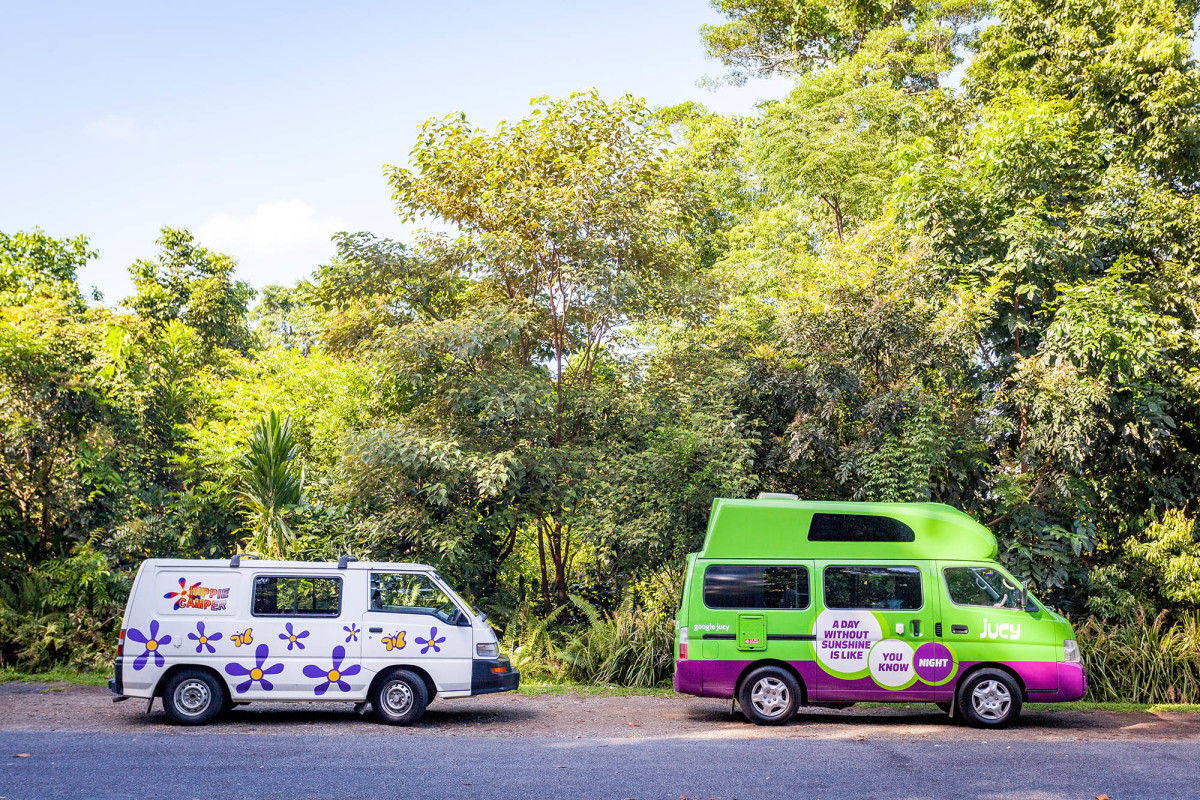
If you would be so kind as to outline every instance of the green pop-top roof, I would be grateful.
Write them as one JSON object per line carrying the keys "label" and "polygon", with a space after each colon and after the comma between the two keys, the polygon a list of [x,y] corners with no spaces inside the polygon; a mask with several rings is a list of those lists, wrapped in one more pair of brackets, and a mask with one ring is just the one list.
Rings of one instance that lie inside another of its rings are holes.
{"label": "green pop-top roof", "polygon": [[[988,529],[960,510],[940,503],[890,503],[807,501],[785,496],[765,496],[759,499],[715,499],[704,545],[698,557],[709,559],[861,558],[898,559],[993,560],[997,552],[996,538]],[[808,540],[809,523],[815,513],[874,515],[896,519],[912,528],[915,540],[911,542],[838,542]]]}

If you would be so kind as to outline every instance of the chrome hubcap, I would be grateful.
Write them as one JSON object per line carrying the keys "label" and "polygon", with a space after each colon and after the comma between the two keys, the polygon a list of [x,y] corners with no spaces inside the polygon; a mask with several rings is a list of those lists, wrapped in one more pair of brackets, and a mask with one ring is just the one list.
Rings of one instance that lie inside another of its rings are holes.
{"label": "chrome hubcap", "polygon": [[991,721],[997,721],[1006,718],[1012,703],[1012,696],[1007,686],[997,680],[986,680],[979,683],[972,691],[971,699],[974,710],[981,718]]}
{"label": "chrome hubcap", "polygon": [[412,707],[414,698],[412,690],[404,681],[393,681],[385,686],[382,695],[382,701],[388,713],[399,716],[406,714]]}
{"label": "chrome hubcap", "polygon": [[211,701],[211,693],[207,684],[199,680],[187,680],[180,684],[175,690],[173,697],[175,707],[182,713],[188,716],[196,716],[203,713],[208,707]]}
{"label": "chrome hubcap", "polygon": [[767,718],[773,718],[782,715],[786,710],[790,702],[790,693],[787,686],[779,678],[765,677],[756,682],[751,692],[751,701],[758,713]]}

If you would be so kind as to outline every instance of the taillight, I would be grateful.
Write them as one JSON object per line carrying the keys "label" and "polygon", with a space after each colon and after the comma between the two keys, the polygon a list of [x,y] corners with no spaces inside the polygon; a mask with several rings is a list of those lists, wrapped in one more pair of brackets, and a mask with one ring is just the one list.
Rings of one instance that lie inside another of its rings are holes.
{"label": "taillight", "polygon": [[121,657],[123,654],[123,650],[125,639],[126,631],[123,629],[121,629],[118,636],[117,657]]}
{"label": "taillight", "polygon": [[681,628],[679,638],[679,660],[687,660],[688,656],[688,630],[685,628]]}

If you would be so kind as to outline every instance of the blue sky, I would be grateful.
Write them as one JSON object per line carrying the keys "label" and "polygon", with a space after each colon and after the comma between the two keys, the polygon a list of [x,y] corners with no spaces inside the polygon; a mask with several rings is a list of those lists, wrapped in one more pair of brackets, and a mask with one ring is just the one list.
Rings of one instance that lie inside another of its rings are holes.
{"label": "blue sky", "polygon": [[337,229],[365,230],[402,239],[408,233],[397,221],[381,170],[385,163],[404,164],[421,120],[463,110],[474,124],[487,126],[527,114],[529,98],[596,87],[606,96],[632,92],[656,105],[694,99],[725,113],[748,113],[758,99],[781,96],[788,86],[780,80],[713,92],[695,85],[703,74],[719,74],[721,65],[705,59],[697,28],[720,19],[704,0],[665,0],[584,4],[557,2],[491,3],[449,1],[437,3],[8,3],[0,70],[4,102],[0,123],[0,231],[40,228],[55,236],[86,234],[101,256],[79,275],[84,287],[96,286],[116,305],[133,290],[126,271],[132,260],[153,255],[160,226],[188,226],[203,243],[238,258],[240,275],[257,287],[302,279],[333,253],[328,236]]}

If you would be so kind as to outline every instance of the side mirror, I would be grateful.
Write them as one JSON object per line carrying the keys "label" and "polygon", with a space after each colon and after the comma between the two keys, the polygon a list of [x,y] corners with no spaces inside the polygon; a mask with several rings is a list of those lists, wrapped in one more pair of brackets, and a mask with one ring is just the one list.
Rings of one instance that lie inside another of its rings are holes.
{"label": "side mirror", "polygon": [[1028,580],[1022,580],[1020,585],[1021,587],[1021,608],[1026,611],[1030,610],[1030,603],[1028,591]]}

